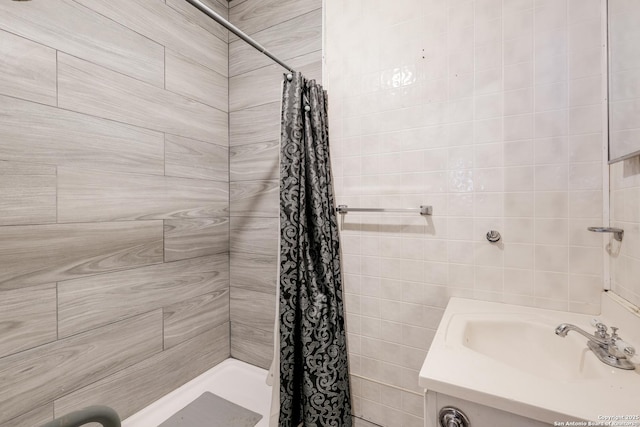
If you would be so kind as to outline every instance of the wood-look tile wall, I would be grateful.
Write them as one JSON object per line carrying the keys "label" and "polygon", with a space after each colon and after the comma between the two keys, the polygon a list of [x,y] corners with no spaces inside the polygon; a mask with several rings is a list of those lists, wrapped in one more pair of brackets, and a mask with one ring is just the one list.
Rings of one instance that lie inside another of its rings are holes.
{"label": "wood-look tile wall", "polygon": [[[230,175],[231,321],[231,352],[233,357],[268,369],[272,359],[278,248],[280,107],[281,87],[284,70],[253,50],[235,36],[230,35],[229,53]],[[231,2],[229,11],[230,21],[269,49],[274,54],[309,77],[321,81],[322,59],[322,0],[245,0]]]}
{"label": "wood-look tile wall", "polygon": [[[50,0],[38,2],[0,2],[0,236],[0,426],[38,426],[71,410],[94,404],[112,405],[124,418],[220,362],[230,355],[229,159],[228,32],[182,0]],[[204,0],[219,12],[228,15],[226,0]],[[240,170],[240,175],[261,179],[267,176]],[[253,190],[242,193],[258,197],[261,193]],[[239,151],[241,159],[252,155]]]}

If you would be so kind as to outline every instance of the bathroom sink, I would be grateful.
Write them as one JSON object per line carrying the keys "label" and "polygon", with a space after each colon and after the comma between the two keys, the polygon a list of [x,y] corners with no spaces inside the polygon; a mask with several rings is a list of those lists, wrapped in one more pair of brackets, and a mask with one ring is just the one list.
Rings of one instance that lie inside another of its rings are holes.
{"label": "bathroom sink", "polygon": [[[419,383],[425,390],[450,396],[498,409],[553,425],[558,420],[598,421],[608,414],[637,414],[640,391],[640,369],[632,370],[617,369],[601,362],[587,346],[587,339],[578,333],[571,332],[563,338],[555,334],[556,326],[567,322],[590,332],[592,316],[581,314],[458,298],[450,299],[419,374]],[[604,292],[602,299],[602,312],[598,317],[603,323],[619,326],[629,344],[640,347],[640,317],[625,309],[620,310],[618,302]]]}
{"label": "bathroom sink", "polygon": [[595,359],[586,346],[586,340],[578,335],[568,336],[563,340],[555,334],[553,325],[511,319],[507,316],[499,320],[487,320],[472,316],[453,316],[450,328],[462,328],[461,334],[449,335],[450,339],[461,339],[463,346],[486,357],[534,376],[563,381],[575,381],[601,378],[608,370],[600,365],[599,361]]}

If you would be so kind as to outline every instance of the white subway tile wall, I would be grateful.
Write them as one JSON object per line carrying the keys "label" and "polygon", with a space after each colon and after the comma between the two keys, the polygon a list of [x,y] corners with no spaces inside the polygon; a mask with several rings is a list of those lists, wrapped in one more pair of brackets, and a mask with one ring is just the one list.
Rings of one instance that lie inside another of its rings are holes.
{"label": "white subway tile wall", "polygon": [[[416,207],[423,203],[433,205],[434,216],[349,213],[340,219],[345,279],[347,323],[356,416],[386,427],[423,425],[418,372],[450,295],[577,312],[598,313],[603,280],[603,237],[586,231],[586,227],[602,223],[602,100],[600,0],[352,0],[348,2],[326,2],[325,83],[330,95],[331,148],[338,203],[361,207]],[[492,245],[484,238],[487,231],[494,229],[502,233],[502,242]],[[627,256],[636,273],[640,273],[640,254]],[[640,181],[635,181],[634,195],[640,198]],[[633,219],[638,230],[640,212],[636,210]]]}

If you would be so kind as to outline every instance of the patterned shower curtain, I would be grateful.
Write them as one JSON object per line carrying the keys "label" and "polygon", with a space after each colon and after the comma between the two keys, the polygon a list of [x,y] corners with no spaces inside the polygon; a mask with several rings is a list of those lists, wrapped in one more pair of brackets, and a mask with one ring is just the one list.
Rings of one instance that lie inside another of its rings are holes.
{"label": "patterned shower curtain", "polygon": [[280,296],[279,300],[280,322],[280,427],[310,427],[323,426],[350,427],[352,423],[347,351],[345,334],[339,240],[330,167],[327,108],[327,93],[314,80],[308,81],[299,73],[295,73],[289,82],[285,76],[283,90],[281,139],[280,200]]}

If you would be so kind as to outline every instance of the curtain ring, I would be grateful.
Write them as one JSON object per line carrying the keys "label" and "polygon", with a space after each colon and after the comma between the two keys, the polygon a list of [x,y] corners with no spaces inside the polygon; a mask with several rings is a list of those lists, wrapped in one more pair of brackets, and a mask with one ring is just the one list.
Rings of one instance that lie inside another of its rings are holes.
{"label": "curtain ring", "polygon": [[311,109],[309,105],[305,105],[304,109],[305,109],[306,112],[309,112]]}
{"label": "curtain ring", "polygon": [[292,81],[293,77],[292,73],[288,73],[286,76],[286,77],[288,81]]}

